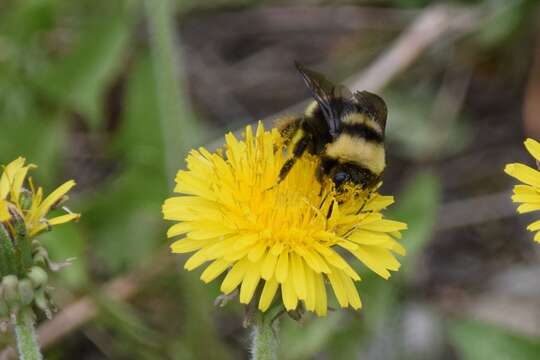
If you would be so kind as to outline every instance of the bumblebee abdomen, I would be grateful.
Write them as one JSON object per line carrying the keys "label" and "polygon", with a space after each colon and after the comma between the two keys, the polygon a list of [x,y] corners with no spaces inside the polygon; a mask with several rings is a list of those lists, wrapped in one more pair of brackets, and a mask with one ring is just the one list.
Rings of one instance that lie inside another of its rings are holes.
{"label": "bumblebee abdomen", "polygon": [[364,139],[369,142],[383,143],[384,139],[383,135],[375,129],[369,126],[364,123],[357,123],[353,124],[343,123],[341,130],[341,134],[349,135],[350,136]]}
{"label": "bumblebee abdomen", "polygon": [[352,163],[362,168],[367,169],[376,175],[380,175],[383,171],[385,167],[385,151],[383,143],[381,142],[370,141],[363,137],[355,136],[346,133],[342,133],[335,141],[327,145],[325,155],[330,158],[342,163]]}
{"label": "bumblebee abdomen", "polygon": [[362,113],[357,112],[348,114],[341,119],[341,131],[350,135],[364,138],[370,141],[383,142],[384,138],[384,132],[380,124],[371,117]]}

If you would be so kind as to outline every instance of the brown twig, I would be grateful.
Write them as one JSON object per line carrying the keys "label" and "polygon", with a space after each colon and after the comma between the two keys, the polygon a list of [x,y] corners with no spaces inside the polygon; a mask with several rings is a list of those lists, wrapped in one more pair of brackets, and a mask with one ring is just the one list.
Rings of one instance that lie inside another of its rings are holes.
{"label": "brown twig", "polygon": [[509,200],[511,196],[511,192],[507,191],[454,201],[443,205],[439,211],[438,222],[435,228],[436,232],[464,226],[469,226],[513,216],[516,214],[516,208]]}
{"label": "brown twig", "polygon": [[444,76],[442,84],[435,98],[429,120],[429,125],[432,135],[430,143],[430,150],[427,151],[426,158],[435,158],[443,147],[447,145],[450,139],[453,128],[460,115],[467,94],[467,90],[472,76],[472,68],[468,66],[459,66],[452,63],[447,66]]}
{"label": "brown twig", "polygon": [[[532,137],[536,138],[540,137],[540,26],[538,26],[536,31],[537,37],[533,63],[531,67],[530,74],[527,86],[524,105],[524,126],[527,134]],[[537,17],[537,24],[540,24],[540,11],[538,11]]]}
{"label": "brown twig", "polygon": [[505,296],[501,294],[488,294],[481,297],[470,299],[464,303],[460,301],[451,304],[448,298],[444,300],[443,311],[458,318],[479,321],[488,324],[507,329],[518,334],[536,338],[540,337],[540,313],[538,310],[540,307],[540,302],[534,298],[521,298],[513,296]]}
{"label": "brown twig", "polygon": [[[353,5],[331,6],[311,6],[281,6],[258,8],[241,11],[223,12],[219,14],[211,13],[209,22],[203,15],[191,17],[184,21],[183,29],[193,34],[217,34],[221,39],[234,38],[245,34],[247,28],[256,35],[263,35],[271,32],[283,36],[300,31],[318,33],[322,32],[329,33],[347,32],[367,29],[394,30],[399,30],[415,19],[419,10],[358,6]],[[258,26],[251,27],[251,23]],[[227,31],[222,30],[227,27]]]}
{"label": "brown twig", "polygon": [[397,38],[392,46],[387,50],[363,72],[346,82],[352,89],[378,91],[385,87],[389,82],[406,69],[429,47],[449,31],[459,31],[464,33],[471,30],[479,16],[479,8],[466,8],[452,7],[445,5],[437,5],[427,9],[416,19],[412,25]]}

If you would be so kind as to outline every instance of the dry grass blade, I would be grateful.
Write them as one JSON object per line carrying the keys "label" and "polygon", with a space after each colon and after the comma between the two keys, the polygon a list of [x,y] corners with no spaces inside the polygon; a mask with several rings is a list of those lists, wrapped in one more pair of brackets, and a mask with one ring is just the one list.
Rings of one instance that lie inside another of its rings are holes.
{"label": "dry grass blade", "polygon": [[346,82],[353,89],[367,89],[371,91],[378,91],[385,87],[388,83],[412,64],[422,52],[450,30],[466,32],[471,30],[479,16],[479,8],[458,8],[445,5],[436,5],[425,10],[414,22],[387,50],[362,73]]}
{"label": "dry grass blade", "polygon": [[[524,126],[528,135],[536,138],[540,138],[540,26],[538,26],[535,52],[533,65],[530,71],[530,75],[527,87],[524,106]],[[540,23],[540,12],[537,16],[537,24]]]}

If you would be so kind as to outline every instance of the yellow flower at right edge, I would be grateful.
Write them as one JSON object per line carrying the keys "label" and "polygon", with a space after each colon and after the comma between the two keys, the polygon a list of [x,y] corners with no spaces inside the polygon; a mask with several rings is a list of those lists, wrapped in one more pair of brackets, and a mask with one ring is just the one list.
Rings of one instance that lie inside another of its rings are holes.
{"label": "yellow flower at right edge", "polygon": [[[524,184],[514,186],[512,200],[515,202],[520,204],[517,210],[519,214],[540,210],[540,171],[520,163],[507,164],[504,171],[509,175],[519,180]],[[535,158],[537,162],[540,162],[540,143],[534,140],[529,138],[524,143],[529,153]],[[537,232],[533,240],[540,243],[540,219],[528,225],[527,229],[532,232]]]}

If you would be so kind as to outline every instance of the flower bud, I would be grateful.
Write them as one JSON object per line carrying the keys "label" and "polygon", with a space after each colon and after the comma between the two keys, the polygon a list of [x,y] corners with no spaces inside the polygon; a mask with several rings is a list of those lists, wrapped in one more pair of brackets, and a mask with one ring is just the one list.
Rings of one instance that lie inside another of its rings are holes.
{"label": "flower bud", "polygon": [[52,318],[52,312],[49,306],[49,302],[45,291],[42,287],[41,289],[38,289],[35,293],[35,298],[34,296],[36,306],[44,312],[48,319]]}
{"label": "flower bud", "polygon": [[46,272],[41,267],[37,266],[33,266],[28,273],[27,276],[30,280],[35,288],[40,288],[44,287],[47,283],[48,279],[48,276]]}
{"label": "flower bud", "polygon": [[10,308],[17,307],[19,301],[18,284],[18,278],[14,275],[7,275],[2,278],[2,286],[4,294],[4,299],[9,309]]}
{"label": "flower bud", "polygon": [[9,322],[5,320],[1,319],[0,320],[0,333],[6,333],[8,331],[9,327]]}
{"label": "flower bud", "polygon": [[38,264],[42,266],[46,266],[47,265],[48,257],[48,253],[46,249],[42,246],[35,246],[34,249],[33,260],[35,264]]}
{"label": "flower bud", "polygon": [[18,290],[19,296],[21,303],[22,306],[30,305],[34,297],[34,291],[32,282],[28,279],[23,279],[19,281],[18,286]]}

